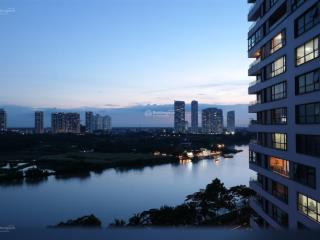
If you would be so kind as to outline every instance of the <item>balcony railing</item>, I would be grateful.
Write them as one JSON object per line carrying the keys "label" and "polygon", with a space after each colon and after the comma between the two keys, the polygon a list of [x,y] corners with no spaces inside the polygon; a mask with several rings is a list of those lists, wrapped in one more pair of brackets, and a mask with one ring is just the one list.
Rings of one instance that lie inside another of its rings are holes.
{"label": "balcony railing", "polygon": [[250,88],[251,87],[255,85],[256,85],[256,84],[261,82],[261,79],[257,79],[249,83]]}
{"label": "balcony railing", "polygon": [[249,10],[249,16],[256,5],[256,3],[252,3],[251,5],[250,3]]}
{"label": "balcony railing", "polygon": [[255,27],[257,23],[260,19],[260,16],[255,22],[254,21],[250,27],[249,26],[249,31],[250,31]]}
{"label": "balcony railing", "polygon": [[250,142],[250,144],[258,144],[258,143],[257,139],[251,139]]}
{"label": "balcony railing", "polygon": [[261,58],[257,58],[256,60],[252,62],[249,66],[249,69],[256,65],[257,64],[261,62]]}
{"label": "balcony railing", "polygon": [[253,100],[255,101],[250,101],[249,104],[249,106],[253,106],[261,103],[261,101],[259,100]]}
{"label": "balcony railing", "polygon": [[259,124],[257,120],[255,119],[250,119],[249,126],[251,126]]}

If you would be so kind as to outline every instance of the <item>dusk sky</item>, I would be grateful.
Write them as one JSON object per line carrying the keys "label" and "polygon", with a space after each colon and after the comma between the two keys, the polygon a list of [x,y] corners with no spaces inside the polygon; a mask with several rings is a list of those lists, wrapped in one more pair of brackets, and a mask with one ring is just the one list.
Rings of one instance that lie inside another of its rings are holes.
{"label": "dusk sky", "polygon": [[92,0],[88,1],[78,0],[9,0],[1,0],[0,10],[13,9],[7,13],[0,14],[1,39],[0,72],[1,86],[0,105],[9,104],[36,107],[60,107],[64,108],[88,106],[93,107],[122,107],[149,104],[164,104],[171,103],[176,99],[188,101],[195,99],[202,103],[221,104],[247,103],[251,99],[247,93],[249,79],[247,72],[249,61],[246,56],[248,24],[246,20],[248,9],[247,1],[241,0],[226,1],[222,0]]}

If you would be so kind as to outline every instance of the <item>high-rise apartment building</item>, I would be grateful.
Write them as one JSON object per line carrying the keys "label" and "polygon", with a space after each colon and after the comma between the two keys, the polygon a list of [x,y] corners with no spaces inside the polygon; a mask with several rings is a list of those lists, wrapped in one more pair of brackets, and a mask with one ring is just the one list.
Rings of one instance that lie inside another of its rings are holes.
{"label": "high-rise apartment building", "polygon": [[257,134],[257,139],[250,144],[250,168],[257,173],[257,178],[250,181],[250,186],[258,195],[249,202],[254,212],[250,222],[253,228],[290,229],[303,228],[320,229],[320,90],[320,60],[319,56],[320,28],[320,0],[248,0],[252,5],[249,11],[248,20],[254,22],[248,33],[248,56],[255,59],[249,68],[248,74],[255,77],[255,81],[250,84],[249,94],[256,95],[256,99],[249,107],[249,113],[256,113],[257,119],[251,124],[249,129]]}
{"label": "high-rise apartment building", "polygon": [[107,115],[103,117],[103,123],[102,128],[103,126],[103,131],[111,131],[112,127],[112,118],[109,116]]}
{"label": "high-rise apartment building", "polygon": [[68,133],[73,133],[77,134],[80,133],[80,114],[78,113],[65,113],[65,124],[66,128],[65,132]]}
{"label": "high-rise apartment building", "polygon": [[232,133],[236,132],[235,131],[235,111],[230,111],[228,112],[227,113],[227,132]]}
{"label": "high-rise apartment building", "polygon": [[4,132],[7,131],[7,114],[5,110],[4,109],[0,109],[0,132]]}
{"label": "high-rise apartment building", "polygon": [[93,112],[86,112],[85,115],[85,125],[86,133],[93,133],[94,129],[94,124],[95,126],[94,121],[95,121]]}
{"label": "high-rise apartment building", "polygon": [[78,113],[52,113],[51,118],[51,126],[52,132],[53,134],[62,133],[76,133],[74,134],[80,133],[80,114]]}
{"label": "high-rise apartment building", "polygon": [[223,132],[223,112],[221,109],[213,108],[208,108],[203,110],[202,111],[202,132],[206,134],[222,134]]}
{"label": "high-rise apartment building", "polygon": [[86,133],[92,133],[95,131],[111,131],[112,125],[112,121],[111,117],[107,115],[103,116],[102,116],[99,114],[94,115],[93,112],[86,112],[85,115]]}
{"label": "high-rise apartment building", "polygon": [[191,103],[191,133],[196,134],[198,133],[198,102],[194,100]]}
{"label": "high-rise apartment building", "polygon": [[44,132],[44,112],[42,111],[36,111],[35,114],[35,134],[43,134]]}
{"label": "high-rise apartment building", "polygon": [[52,113],[51,116],[51,130],[53,134],[64,133],[65,133],[66,126],[65,125],[65,114],[63,113]]}
{"label": "high-rise apartment building", "polygon": [[185,133],[186,131],[185,111],[185,102],[183,101],[175,101],[174,104],[174,128],[175,132],[180,133]]}
{"label": "high-rise apartment building", "polygon": [[101,114],[96,114],[95,116],[95,120],[94,129],[95,131],[102,130],[103,130],[103,116],[99,115]]}

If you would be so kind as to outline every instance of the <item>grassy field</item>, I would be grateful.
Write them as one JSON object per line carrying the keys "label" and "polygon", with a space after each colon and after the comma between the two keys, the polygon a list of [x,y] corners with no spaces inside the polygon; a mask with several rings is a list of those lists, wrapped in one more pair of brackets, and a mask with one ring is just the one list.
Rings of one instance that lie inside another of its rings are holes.
{"label": "grassy field", "polygon": [[160,159],[160,157],[156,157],[152,154],[146,153],[108,153],[88,152],[71,152],[67,153],[53,155],[49,155],[40,157],[39,161],[68,161],[81,162],[98,164],[113,163],[125,162],[138,161],[138,160],[143,161],[155,159]]}

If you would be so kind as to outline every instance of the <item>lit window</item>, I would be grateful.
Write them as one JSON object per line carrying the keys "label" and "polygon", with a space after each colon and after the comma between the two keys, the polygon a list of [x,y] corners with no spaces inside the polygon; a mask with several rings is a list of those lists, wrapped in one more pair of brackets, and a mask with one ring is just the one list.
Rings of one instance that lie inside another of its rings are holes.
{"label": "lit window", "polygon": [[313,39],[302,45],[296,49],[296,65],[300,65],[304,63],[314,59],[318,57],[319,55],[319,37],[317,37]]}

